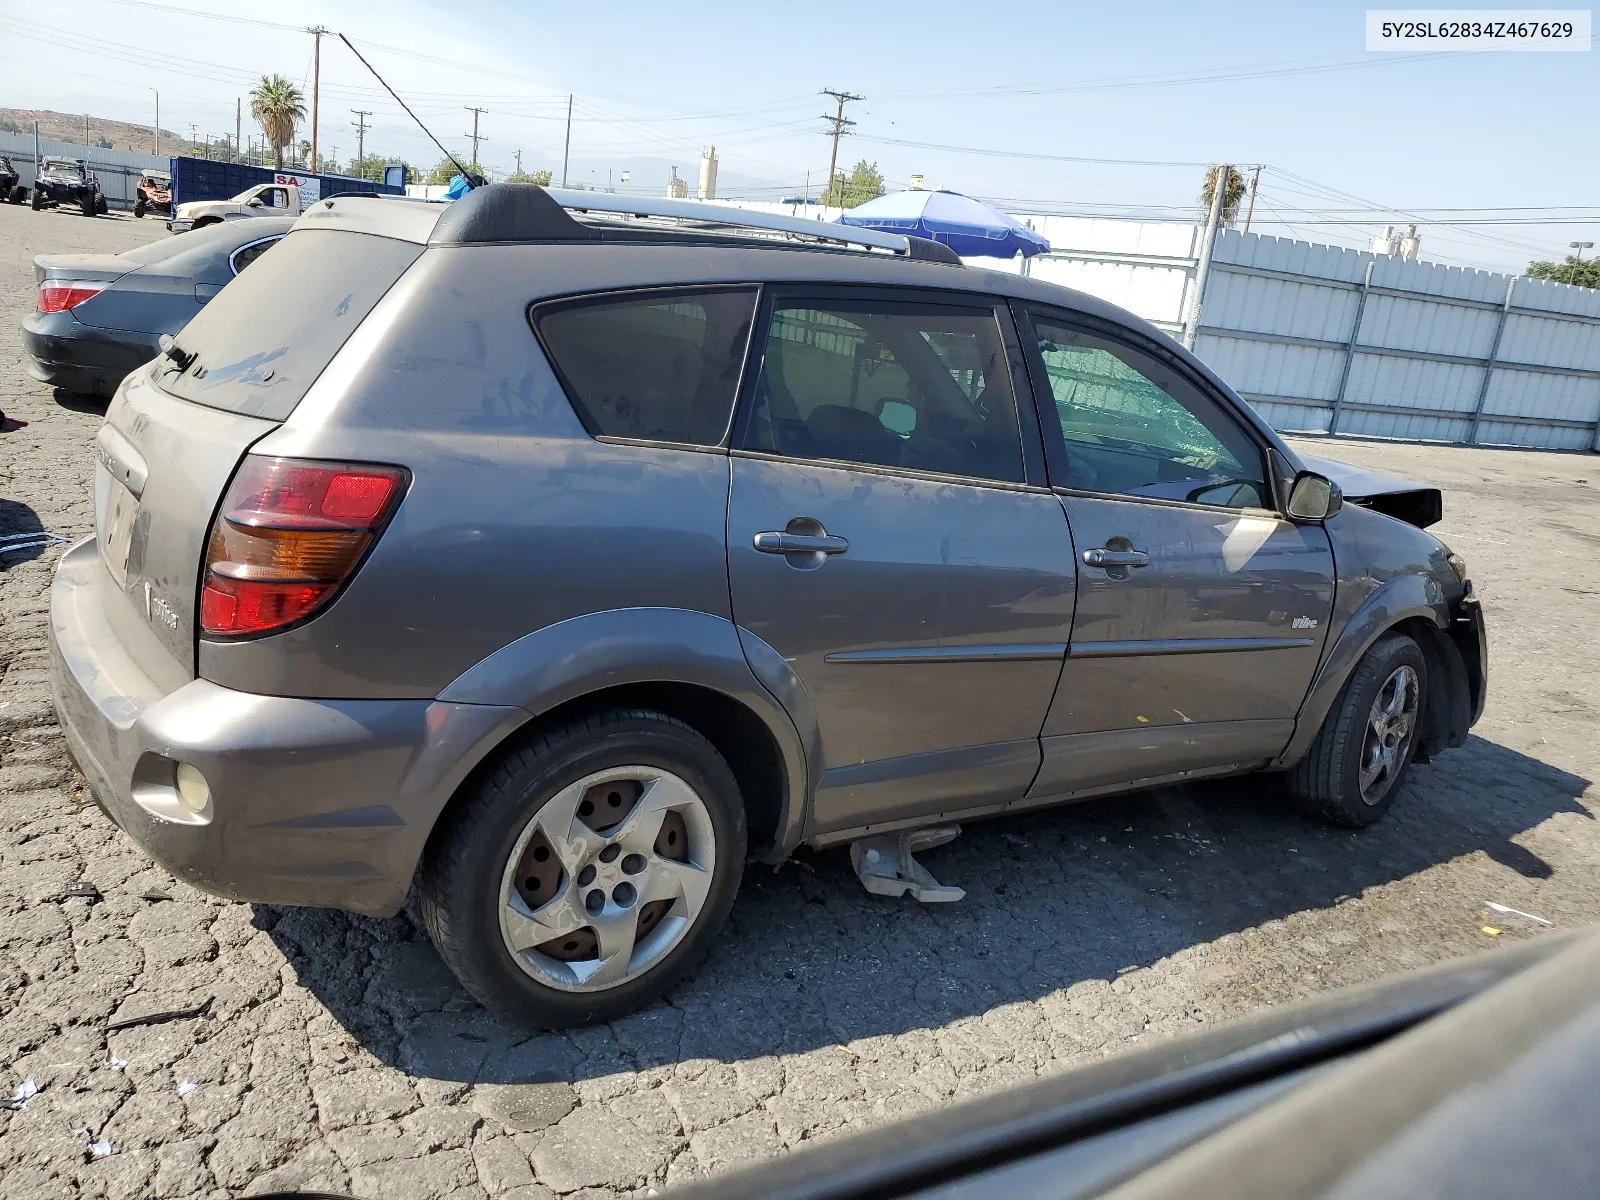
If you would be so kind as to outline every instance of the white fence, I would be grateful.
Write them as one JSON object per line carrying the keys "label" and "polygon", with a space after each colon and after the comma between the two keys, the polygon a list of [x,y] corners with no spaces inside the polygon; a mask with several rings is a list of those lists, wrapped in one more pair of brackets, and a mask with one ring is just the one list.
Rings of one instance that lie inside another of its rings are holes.
{"label": "white fence", "polygon": [[1600,450],[1600,290],[1224,230],[1218,238],[1198,320],[1196,352],[1280,430],[1563,449]]}
{"label": "white fence", "polygon": [[[1280,430],[1554,449],[1600,450],[1600,291],[1224,229],[1217,238],[1197,322],[1195,351]],[[1020,215],[1051,240],[1053,250],[1026,265],[972,259],[973,264],[1028,273],[1117,303],[1177,337],[1192,304],[1200,228],[1192,224]]]}
{"label": "white fence", "polygon": [[[136,197],[138,180],[147,169],[168,170],[169,157],[103,148],[41,137],[38,144],[40,155],[82,159],[97,179],[110,207],[116,209],[131,208]],[[8,157],[19,175],[21,184],[32,189],[35,171],[35,142],[31,132],[21,133],[0,130],[0,153]]]}

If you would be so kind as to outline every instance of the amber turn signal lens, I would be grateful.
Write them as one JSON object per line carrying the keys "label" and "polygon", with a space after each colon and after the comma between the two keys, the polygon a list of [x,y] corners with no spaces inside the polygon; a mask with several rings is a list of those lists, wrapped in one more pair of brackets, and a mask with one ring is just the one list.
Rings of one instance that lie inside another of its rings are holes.
{"label": "amber turn signal lens", "polygon": [[329,599],[353,573],[399,502],[409,475],[403,468],[249,456],[236,476],[210,533],[201,600],[201,630],[208,635],[246,635],[283,628],[308,616]]}

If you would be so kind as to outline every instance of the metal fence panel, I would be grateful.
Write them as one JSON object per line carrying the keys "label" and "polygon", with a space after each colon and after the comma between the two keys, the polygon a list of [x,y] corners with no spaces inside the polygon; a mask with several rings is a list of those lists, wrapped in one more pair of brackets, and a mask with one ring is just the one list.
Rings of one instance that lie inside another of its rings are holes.
{"label": "metal fence panel", "polygon": [[1278,429],[1566,449],[1594,449],[1600,436],[1600,291],[1225,230],[1218,236],[1197,328],[1196,350]]}

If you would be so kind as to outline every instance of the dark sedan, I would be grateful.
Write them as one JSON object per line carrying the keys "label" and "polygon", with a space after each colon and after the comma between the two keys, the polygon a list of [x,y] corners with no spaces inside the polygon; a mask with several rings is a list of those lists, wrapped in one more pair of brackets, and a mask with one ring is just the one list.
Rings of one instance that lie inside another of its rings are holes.
{"label": "dark sedan", "polygon": [[226,223],[170,238],[120,254],[39,255],[33,260],[39,289],[37,309],[23,320],[23,340],[32,377],[68,391],[110,397],[127,373],[158,355],[160,336],[179,332],[222,287],[287,233],[295,218],[259,218]]}

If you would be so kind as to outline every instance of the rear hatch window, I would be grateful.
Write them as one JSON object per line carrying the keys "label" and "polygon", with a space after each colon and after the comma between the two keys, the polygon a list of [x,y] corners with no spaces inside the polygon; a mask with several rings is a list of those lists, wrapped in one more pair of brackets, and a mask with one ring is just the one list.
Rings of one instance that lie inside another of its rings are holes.
{"label": "rear hatch window", "polygon": [[185,370],[157,370],[157,384],[175,396],[216,409],[274,420],[285,420],[349,336],[425,248],[417,244],[346,231],[310,229],[293,232],[212,300],[177,336],[178,349],[194,356]]}

